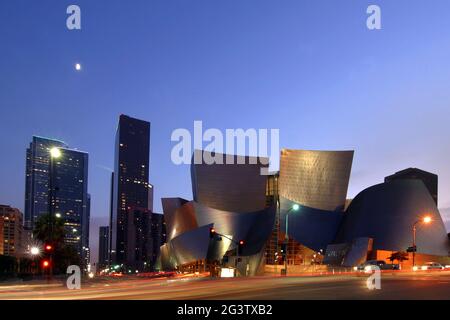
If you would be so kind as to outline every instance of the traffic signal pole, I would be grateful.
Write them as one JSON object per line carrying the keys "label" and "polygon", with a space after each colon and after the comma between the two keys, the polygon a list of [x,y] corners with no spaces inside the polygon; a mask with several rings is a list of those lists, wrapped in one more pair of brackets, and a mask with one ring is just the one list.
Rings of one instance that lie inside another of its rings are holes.
{"label": "traffic signal pole", "polygon": [[[216,232],[215,228],[210,228],[210,238],[213,239],[214,239],[215,235],[217,235],[221,237],[223,237],[229,240],[233,243],[237,245],[236,255],[237,261],[238,264],[239,262],[239,258],[242,253],[243,252],[241,252],[245,243],[245,241],[243,240],[237,241],[225,235]],[[236,265],[237,267],[237,264]]]}

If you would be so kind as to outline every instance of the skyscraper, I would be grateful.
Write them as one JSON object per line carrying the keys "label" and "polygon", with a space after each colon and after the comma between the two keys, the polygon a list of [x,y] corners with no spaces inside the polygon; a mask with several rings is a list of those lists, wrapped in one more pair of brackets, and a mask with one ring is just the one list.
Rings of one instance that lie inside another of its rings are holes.
{"label": "skyscraper", "polygon": [[99,229],[99,246],[98,267],[101,268],[105,267],[109,265],[109,235],[110,231],[108,226],[101,226]]}
{"label": "skyscraper", "polygon": [[61,154],[59,158],[54,160],[54,167],[50,172],[54,186],[54,195],[55,202],[53,212],[56,216],[64,220],[65,234],[65,243],[74,246],[80,254],[86,264],[87,256],[89,249],[89,237],[90,197],[87,191],[88,181],[88,154],[80,151],[62,148],[60,148]]}
{"label": "skyscraper", "polygon": [[[27,151],[25,209],[25,225],[28,229],[32,229],[38,218],[43,215],[51,212],[56,218],[64,220],[65,232],[65,243],[74,246],[79,253],[83,261],[87,264],[89,248],[90,197],[88,193],[88,154],[77,150],[69,149],[65,142],[39,137],[34,137]],[[59,157],[50,162],[50,150],[55,147],[59,149],[60,153]],[[50,197],[53,198],[52,210],[49,206]]]}
{"label": "skyscraper", "polygon": [[151,251],[152,249],[150,260],[151,268],[154,269],[159,255],[161,246],[166,243],[166,227],[163,214],[152,213],[151,222]]}
{"label": "skyscraper", "polygon": [[142,120],[132,118],[121,114],[116,135],[115,150],[115,159],[113,188],[113,195],[111,225],[111,246],[112,258],[115,263],[127,263],[130,250],[135,250],[129,240],[135,236],[127,233],[133,232],[135,228],[128,228],[128,222],[134,219],[128,219],[128,213],[132,214],[136,210],[149,209],[149,174],[150,132],[150,123]]}
{"label": "skyscraper", "polygon": [[40,216],[48,213],[49,205],[48,201],[49,193],[49,183],[50,149],[56,147],[67,148],[67,145],[63,141],[35,136],[33,136],[32,141],[26,151],[26,173],[25,196],[25,219],[24,224],[26,229],[32,229],[36,221]]}

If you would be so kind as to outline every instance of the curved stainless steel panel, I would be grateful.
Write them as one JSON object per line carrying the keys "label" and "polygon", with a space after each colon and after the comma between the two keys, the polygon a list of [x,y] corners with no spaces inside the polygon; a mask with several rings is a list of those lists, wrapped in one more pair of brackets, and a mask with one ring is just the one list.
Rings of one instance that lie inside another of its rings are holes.
{"label": "curved stainless steel panel", "polygon": [[354,151],[319,151],[293,150],[283,149],[281,153],[280,162],[279,187],[279,195],[285,198],[296,202],[307,207],[332,211],[344,209],[353,158]]}
{"label": "curved stainless steel panel", "polygon": [[[276,210],[272,207],[264,210],[248,213],[241,213],[224,211],[211,208],[199,203],[193,202],[197,219],[199,225],[212,224],[218,233],[229,235],[233,240],[237,241],[244,240],[245,244],[243,248],[243,255],[252,255],[261,251],[265,243],[270,236],[273,229]],[[229,247],[232,249],[236,247],[235,242]]]}
{"label": "curved stainless steel panel", "polygon": [[412,232],[413,224],[425,216],[430,216],[433,220],[429,225],[418,224],[417,229],[417,252],[435,255],[447,256],[450,248],[446,230],[440,214],[432,197],[423,182],[419,180],[395,180],[390,182],[373,186],[363,191],[355,197],[348,209],[346,214],[336,242],[349,242],[355,238],[369,237],[374,239],[373,248],[381,250],[404,251],[412,244]]}
{"label": "curved stainless steel panel", "polygon": [[[343,213],[335,211],[328,211],[311,208],[300,205],[299,210],[295,211],[291,210],[288,215],[288,232],[289,236],[294,238],[298,242],[309,248],[317,251],[321,249],[325,250],[328,245],[333,242],[336,236],[343,217]],[[286,215],[290,208],[296,203],[282,197],[280,197],[280,230],[284,233],[286,227],[285,223]]]}
{"label": "curved stainless steel panel", "polygon": [[161,198],[163,207],[164,217],[166,224],[167,242],[174,238],[183,233],[197,228],[198,227],[193,209],[192,204],[186,200],[181,198]]}
{"label": "curved stainless steel panel", "polygon": [[175,257],[177,261],[178,265],[182,265],[201,260],[207,259],[208,255],[208,251],[210,240],[209,235],[212,224],[210,224],[184,233],[171,240],[170,244],[172,248],[172,253]]}
{"label": "curved stainless steel panel", "polygon": [[[220,210],[235,212],[252,212],[264,209],[266,200],[265,192],[266,186],[267,176],[261,174],[261,168],[267,168],[267,165],[262,165],[257,157],[250,157],[227,155],[217,153],[213,156],[223,159],[223,164],[208,164],[203,162],[199,164],[192,163],[191,167],[192,185],[194,201],[201,203],[206,206]],[[211,152],[195,150],[194,157],[208,156],[212,156]],[[227,158],[233,159],[234,164],[225,164]],[[238,159],[246,164],[237,164]]]}

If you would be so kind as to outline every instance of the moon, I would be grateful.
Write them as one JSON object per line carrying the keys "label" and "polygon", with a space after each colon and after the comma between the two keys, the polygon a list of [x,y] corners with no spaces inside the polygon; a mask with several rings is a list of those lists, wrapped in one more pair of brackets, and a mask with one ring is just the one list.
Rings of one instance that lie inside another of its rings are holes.
{"label": "moon", "polygon": [[76,63],[75,65],[75,69],[76,71],[80,71],[81,69],[82,68],[80,63]]}

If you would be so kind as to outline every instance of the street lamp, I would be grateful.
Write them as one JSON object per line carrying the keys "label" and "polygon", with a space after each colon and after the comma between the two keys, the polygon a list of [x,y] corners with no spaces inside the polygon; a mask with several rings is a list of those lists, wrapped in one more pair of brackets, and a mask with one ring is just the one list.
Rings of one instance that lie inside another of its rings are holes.
{"label": "street lamp", "polygon": [[54,147],[50,149],[50,154],[52,158],[60,158],[61,156],[61,150],[58,148],[56,147]]}
{"label": "street lamp", "polygon": [[[54,217],[55,194],[54,193],[55,189],[54,182],[54,160],[60,158],[62,155],[60,148],[54,147],[49,150],[50,155],[49,168],[49,202],[48,200],[49,208],[49,241],[53,243],[54,220],[53,215]],[[51,278],[53,274],[53,255],[50,251],[50,259],[49,264],[45,267],[49,267],[49,278]]]}
{"label": "street lamp", "polygon": [[30,249],[30,253],[34,258],[34,256],[38,256],[40,254],[40,250],[39,247],[31,247]]}
{"label": "street lamp", "polygon": [[413,247],[412,245],[413,253],[413,269],[415,265],[415,254],[417,250],[416,245],[416,239],[417,225],[421,223],[426,224],[428,224],[432,222],[432,218],[429,216],[425,216],[425,217],[417,221],[413,224],[413,229],[412,227],[413,233]]}
{"label": "street lamp", "polygon": [[285,218],[285,250],[284,254],[285,258],[285,268],[284,272],[287,277],[288,260],[287,262],[288,256],[288,242],[289,238],[288,233],[288,217],[290,212],[293,211],[297,211],[301,208],[300,207],[298,204],[294,204],[287,212]]}

